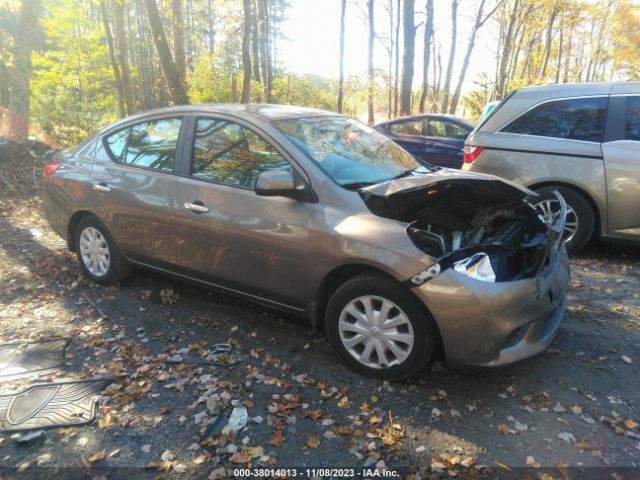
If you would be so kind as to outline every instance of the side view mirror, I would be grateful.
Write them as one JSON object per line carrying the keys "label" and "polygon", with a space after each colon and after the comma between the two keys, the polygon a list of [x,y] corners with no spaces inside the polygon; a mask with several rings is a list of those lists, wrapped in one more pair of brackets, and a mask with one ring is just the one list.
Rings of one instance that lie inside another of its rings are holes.
{"label": "side view mirror", "polygon": [[306,199],[308,191],[306,186],[302,181],[297,183],[291,171],[273,171],[267,171],[260,173],[257,179],[255,189],[255,193],[260,196],[281,196],[296,199]]}

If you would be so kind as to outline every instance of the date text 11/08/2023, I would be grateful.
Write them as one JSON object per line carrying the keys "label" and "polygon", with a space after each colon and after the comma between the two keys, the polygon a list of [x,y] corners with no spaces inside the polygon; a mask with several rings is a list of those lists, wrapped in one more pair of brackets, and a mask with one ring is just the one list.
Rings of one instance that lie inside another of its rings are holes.
{"label": "date text 11/08/2023", "polygon": [[356,469],[352,468],[286,468],[283,467],[279,468],[240,468],[232,470],[234,478],[242,479],[259,478],[317,478],[346,479],[361,478],[365,479],[370,478],[401,478],[401,473],[391,469],[366,468],[366,467]]}

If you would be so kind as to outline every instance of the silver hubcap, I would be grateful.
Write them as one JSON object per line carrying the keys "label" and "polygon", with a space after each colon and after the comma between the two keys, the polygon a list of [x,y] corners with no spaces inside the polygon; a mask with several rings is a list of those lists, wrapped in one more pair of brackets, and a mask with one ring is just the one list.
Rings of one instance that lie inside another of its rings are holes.
{"label": "silver hubcap", "polygon": [[102,277],[107,273],[110,263],[110,252],[105,238],[100,231],[93,227],[87,227],[81,232],[80,239],[80,252],[82,260],[87,270],[93,275],[97,277]]}
{"label": "silver hubcap", "polygon": [[[548,224],[552,224],[557,217],[560,211],[560,203],[556,200],[549,199],[541,201],[537,205],[542,214],[542,220]],[[564,234],[565,242],[571,241],[575,235],[578,229],[578,218],[575,212],[571,206],[567,203],[567,215]]]}
{"label": "silver hubcap", "polygon": [[414,343],[414,334],[411,323],[405,313],[394,303],[382,297],[366,295],[355,299],[346,305],[341,313],[339,321],[339,332],[341,341],[349,353],[362,364],[368,367],[377,369],[389,367],[403,363],[411,353]]}

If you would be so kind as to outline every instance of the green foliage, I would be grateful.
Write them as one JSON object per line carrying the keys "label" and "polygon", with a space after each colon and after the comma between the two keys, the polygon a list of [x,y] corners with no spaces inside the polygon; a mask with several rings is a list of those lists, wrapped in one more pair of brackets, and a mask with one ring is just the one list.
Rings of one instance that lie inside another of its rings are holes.
{"label": "green foliage", "polygon": [[115,88],[107,50],[100,24],[90,19],[91,12],[90,5],[82,0],[51,0],[43,2],[44,12],[41,24],[47,39],[45,50],[32,54],[33,70],[31,84],[32,122],[49,133],[65,146],[74,144],[116,118],[116,105]]}

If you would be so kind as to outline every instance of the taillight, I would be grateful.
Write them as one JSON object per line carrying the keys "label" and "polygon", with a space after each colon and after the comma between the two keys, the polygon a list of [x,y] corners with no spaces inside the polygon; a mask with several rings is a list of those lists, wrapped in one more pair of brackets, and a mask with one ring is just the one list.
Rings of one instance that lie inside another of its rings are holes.
{"label": "taillight", "polygon": [[471,145],[465,145],[463,149],[463,157],[464,163],[471,163],[485,150],[484,147],[477,146]]}
{"label": "taillight", "polygon": [[47,164],[46,164],[43,169],[43,174],[42,172],[43,177],[47,177],[51,175],[61,167],[61,163],[52,162]]}

